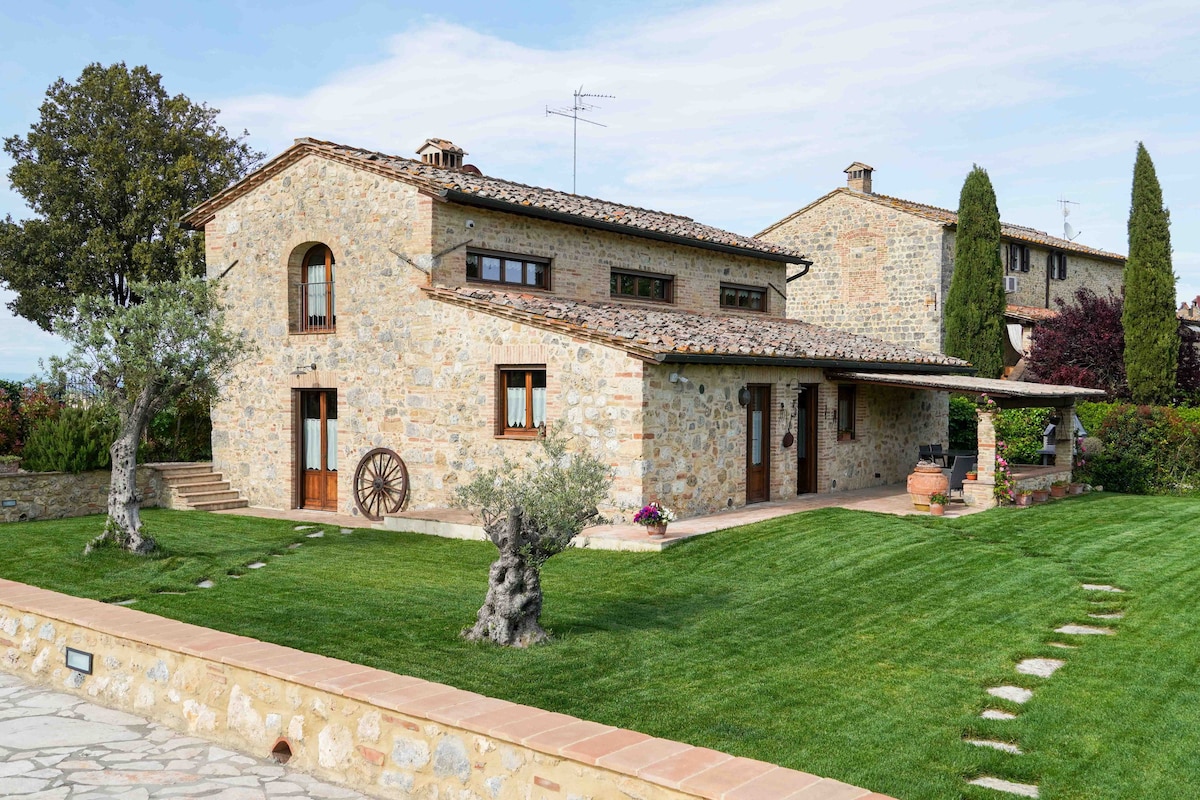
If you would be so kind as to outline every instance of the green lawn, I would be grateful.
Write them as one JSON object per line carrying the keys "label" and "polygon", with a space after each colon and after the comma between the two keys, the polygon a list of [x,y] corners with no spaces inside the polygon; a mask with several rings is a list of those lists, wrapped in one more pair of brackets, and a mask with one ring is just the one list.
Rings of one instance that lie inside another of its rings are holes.
{"label": "green lawn", "polygon": [[[823,510],[701,537],[657,555],[569,551],[547,564],[545,623],[556,636],[551,645],[520,652],[464,643],[456,637],[482,601],[492,545],[366,530],[308,540],[289,523],[195,513],[151,511],[144,516],[168,555],[146,561],[107,552],[94,562],[78,555],[98,524],[96,518],[0,526],[0,576],[105,600],[136,598],[139,609],[458,686],[479,692],[826,775],[902,798],[1001,798],[996,792],[964,786],[963,778],[985,773],[1041,784],[1043,798],[1179,798],[1195,796],[1200,771],[1200,501],[1106,495],[1077,498],[1027,510],[1001,509],[952,521]],[[1087,622],[1087,612],[1119,608],[1127,612],[1113,637],[1088,637],[1075,651],[1048,647],[1064,622]],[[1015,674],[1014,663],[1029,656],[1066,657],[1068,665],[1048,681]],[[1002,682],[1034,688],[1035,698],[1023,708],[989,700],[983,689]],[[1027,754],[1015,757],[962,743],[967,734],[1017,741]],[[1080,582],[1116,583],[1128,593],[1088,598]],[[988,706],[1021,710],[1015,721],[981,721],[979,711]],[[156,592],[184,590],[206,576],[218,587],[175,596]],[[244,568],[257,558],[269,562],[261,571]]]}

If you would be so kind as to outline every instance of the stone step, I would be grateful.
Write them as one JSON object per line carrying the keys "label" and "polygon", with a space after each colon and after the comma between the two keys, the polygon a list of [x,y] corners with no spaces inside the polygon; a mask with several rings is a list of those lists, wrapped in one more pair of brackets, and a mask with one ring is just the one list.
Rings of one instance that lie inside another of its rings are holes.
{"label": "stone step", "polygon": [[201,502],[192,504],[191,506],[193,510],[210,511],[215,511],[229,509],[243,508],[248,507],[249,503],[244,499],[232,499],[230,500],[222,500]]}
{"label": "stone step", "polygon": [[215,501],[224,501],[238,499],[240,494],[237,491],[229,489],[222,490],[202,492],[189,495],[184,499],[194,508],[198,507],[202,504]]}
{"label": "stone step", "polygon": [[185,475],[201,473],[199,474],[207,473],[212,471],[212,464],[208,462],[201,463],[190,463],[178,465],[162,466],[155,467],[166,477],[175,477]]}
{"label": "stone step", "polygon": [[169,486],[176,487],[186,486],[192,484],[219,481],[223,479],[223,475],[209,470],[204,472],[200,472],[175,476],[165,476],[164,480]]}
{"label": "stone step", "polygon": [[203,494],[211,492],[226,491],[230,490],[231,487],[228,481],[211,481],[203,483],[190,484],[176,488],[176,494],[186,499],[199,494]]}

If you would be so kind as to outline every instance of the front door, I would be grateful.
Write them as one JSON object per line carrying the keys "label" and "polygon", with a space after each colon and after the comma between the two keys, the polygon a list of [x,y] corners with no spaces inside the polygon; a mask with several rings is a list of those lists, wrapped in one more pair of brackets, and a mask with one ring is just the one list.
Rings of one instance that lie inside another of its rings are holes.
{"label": "front door", "polygon": [[817,447],[816,424],[816,402],[818,389],[816,385],[800,386],[797,401],[797,430],[796,434],[797,472],[797,494],[813,493],[817,491]]}
{"label": "front door", "polygon": [[770,470],[769,459],[770,425],[770,385],[749,385],[748,389],[750,394],[750,401],[747,406],[747,444],[746,448],[747,464],[746,468],[747,504],[769,500],[769,478]]}
{"label": "front door", "polygon": [[300,507],[308,509],[337,510],[337,403],[335,390],[315,391],[301,391],[300,396]]}

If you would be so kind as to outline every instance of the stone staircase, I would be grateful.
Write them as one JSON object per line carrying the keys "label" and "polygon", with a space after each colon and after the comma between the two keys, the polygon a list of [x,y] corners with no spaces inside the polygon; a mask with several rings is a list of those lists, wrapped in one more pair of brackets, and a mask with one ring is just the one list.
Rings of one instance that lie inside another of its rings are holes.
{"label": "stone staircase", "polygon": [[211,463],[181,463],[177,464],[157,464],[153,465],[162,475],[166,504],[168,508],[212,511],[248,507],[248,501],[240,497],[239,492],[231,488],[230,483],[223,479],[223,474],[214,472]]}

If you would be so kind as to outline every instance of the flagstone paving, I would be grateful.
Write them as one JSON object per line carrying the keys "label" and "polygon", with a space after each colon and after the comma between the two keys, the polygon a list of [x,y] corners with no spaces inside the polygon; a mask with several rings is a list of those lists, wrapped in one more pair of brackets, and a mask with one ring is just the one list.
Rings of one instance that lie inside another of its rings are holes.
{"label": "flagstone paving", "polygon": [[1034,785],[1018,783],[989,776],[982,776],[969,781],[970,784],[1024,797],[1039,798],[1039,793],[1038,787]]}
{"label": "flagstone paving", "polygon": [[182,797],[215,800],[299,800],[316,797],[331,800],[368,800],[366,795],[321,781],[286,766],[223,749],[201,739],[186,736],[144,718],[92,704],[73,696],[36,687],[15,676],[0,673],[0,797],[28,800],[100,800],[107,797],[134,800]]}

